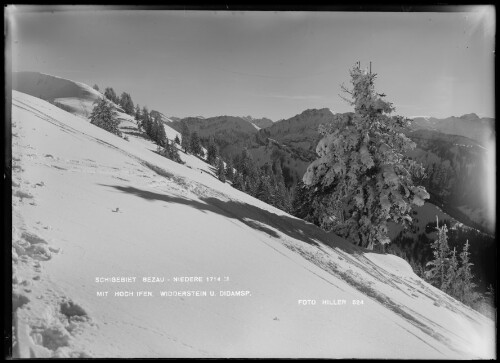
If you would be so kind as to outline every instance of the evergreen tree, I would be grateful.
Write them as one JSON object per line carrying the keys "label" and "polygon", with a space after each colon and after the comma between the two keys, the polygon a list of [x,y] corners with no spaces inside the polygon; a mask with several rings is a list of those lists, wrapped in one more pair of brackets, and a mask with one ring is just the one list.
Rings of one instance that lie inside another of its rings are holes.
{"label": "evergreen tree", "polygon": [[269,178],[269,177],[264,175],[260,178],[255,195],[258,199],[266,203],[271,204],[272,204],[272,199],[271,188]]}
{"label": "evergreen tree", "polygon": [[236,170],[237,173],[242,173],[242,168],[240,156],[239,154],[235,154],[233,158],[233,162],[232,164]]}
{"label": "evergreen tree", "polygon": [[111,104],[104,98],[98,98],[94,103],[94,107],[90,116],[91,123],[110,132],[119,136],[121,136],[121,132],[118,127],[120,122],[117,118],[116,112]]}
{"label": "evergreen tree", "polygon": [[96,89],[94,90],[99,91],[99,88],[97,84],[94,84],[93,89]]}
{"label": "evergreen tree", "polygon": [[236,159],[239,165],[244,183],[245,192],[255,197],[256,197],[257,191],[260,181],[258,168],[254,162],[252,156],[246,148],[242,150],[239,158]]}
{"label": "evergreen tree", "polygon": [[472,263],[470,262],[469,244],[467,240],[460,255],[461,266],[458,268],[459,262],[456,255],[456,250],[450,251],[447,240],[447,227],[444,223],[443,226],[438,228],[438,238],[431,246],[433,250],[434,259],[426,264],[432,268],[425,271],[425,279],[433,285],[467,305],[472,306],[481,297],[475,290],[476,285],[473,281],[474,277],[471,270]]}
{"label": "evergreen tree", "polygon": [[226,180],[225,170],[223,160],[220,158],[219,157],[217,168],[217,177],[218,177],[220,181],[225,182]]}
{"label": "evergreen tree", "polygon": [[130,94],[123,92],[120,97],[119,104],[120,102],[120,105],[126,113],[130,115],[134,115],[134,105],[132,100]]}
{"label": "evergreen tree", "polygon": [[305,211],[306,203],[306,191],[304,190],[306,187],[302,181],[300,181],[294,186],[292,194],[293,195],[292,200],[292,215],[293,215],[304,220],[308,213]]}
{"label": "evergreen tree", "polygon": [[267,177],[268,179],[270,195],[270,199],[268,203],[274,206],[276,206],[277,200],[278,195],[277,194],[278,187],[275,175],[273,174],[272,169],[270,169],[270,173]]}
{"label": "evergreen tree", "polygon": [[258,174],[257,169],[253,161],[253,159],[250,153],[247,148],[244,148],[241,153],[238,162],[239,162],[239,166],[244,178],[250,177],[252,180],[257,179],[257,175],[255,174]]}
{"label": "evergreen tree", "polygon": [[452,296],[460,300],[460,290],[461,281],[459,277],[459,273],[458,262],[456,254],[456,249],[454,248],[450,255],[449,260],[447,272],[445,278],[445,282],[443,287],[443,291]]}
{"label": "evergreen tree", "polygon": [[331,210],[334,210],[335,204],[331,204],[331,199],[325,198],[324,194],[319,193],[317,188],[315,189],[307,186],[301,180],[295,187],[293,193],[293,198],[291,204],[291,211],[292,215],[314,224],[328,231],[331,230],[332,219],[334,221],[335,216],[331,217]]}
{"label": "evergreen tree", "polygon": [[284,196],[282,193],[282,191],[279,186],[279,183],[276,182],[272,187],[273,191],[273,197],[274,195],[273,202],[273,206],[274,206],[279,209],[284,210],[283,201],[284,203]]}
{"label": "evergreen tree", "polygon": [[141,120],[140,122],[140,126],[148,136],[151,132],[151,122],[149,114],[149,112],[146,106],[144,106],[142,110]]}
{"label": "evergreen tree", "polygon": [[473,281],[473,275],[471,270],[471,266],[473,265],[470,261],[469,244],[468,240],[467,240],[460,255],[461,267],[458,274],[462,284],[462,288],[461,295],[459,299],[465,304],[469,306],[473,306],[471,305],[478,300],[479,296],[474,290],[476,285]]}
{"label": "evergreen tree", "polygon": [[233,181],[234,181],[234,174],[233,167],[230,162],[227,162],[226,164],[225,175],[228,180]]}
{"label": "evergreen tree", "polygon": [[135,110],[135,120],[138,121],[141,119],[141,113],[139,104],[137,104]]}
{"label": "evergreen tree", "polygon": [[283,173],[281,166],[281,162],[277,158],[273,164],[273,171],[275,176],[278,183],[281,182],[285,183],[284,182]]}
{"label": "evergreen tree", "polygon": [[159,128],[158,121],[154,118],[153,118],[150,113],[151,125],[150,130],[150,134],[148,135],[151,139],[152,140],[159,145]]}
{"label": "evergreen tree", "polygon": [[213,137],[211,136],[209,140],[208,146],[207,149],[207,162],[212,165],[216,165],[216,163],[218,155],[218,149]]}
{"label": "evergreen tree", "polygon": [[259,180],[258,178],[254,178],[250,176],[244,177],[246,176],[243,176],[245,183],[245,192],[254,197],[257,197],[257,192],[259,184]]}
{"label": "evergreen tree", "polygon": [[272,168],[273,172],[274,184],[274,206],[289,213],[293,212],[292,211],[292,203],[289,192],[287,190],[284,181],[282,169],[280,160],[276,159],[274,163]]}
{"label": "evergreen tree", "polygon": [[233,186],[234,188],[239,190],[245,192],[245,182],[244,182],[242,174],[238,172],[236,172],[233,183]]}
{"label": "evergreen tree", "polygon": [[448,257],[450,252],[447,233],[448,231],[446,224],[441,227],[438,226],[438,222],[437,220],[438,237],[431,245],[433,252],[434,259],[428,262],[426,266],[431,268],[425,272],[426,280],[434,286],[444,291],[446,286],[446,280],[449,267],[449,261]]}
{"label": "evergreen tree", "polygon": [[115,103],[116,104],[120,103],[119,102],[118,98],[113,88],[111,87],[107,87],[105,90],[104,95],[107,99]]}
{"label": "evergreen tree", "polygon": [[282,191],[281,190],[281,194],[284,194],[283,209],[285,211],[288,213],[291,213],[292,209],[292,202],[290,193],[286,187],[284,183],[285,182],[280,182],[279,186]]}
{"label": "evergreen tree", "polygon": [[280,209],[289,213],[292,210],[290,198],[288,191],[287,191],[283,181],[281,180],[280,180],[275,183],[274,202],[274,206]]}
{"label": "evergreen tree", "polygon": [[175,137],[175,138],[174,142],[179,145],[180,145],[180,140],[177,134]]}
{"label": "evergreen tree", "polygon": [[190,138],[191,136],[188,127],[185,122],[182,122],[181,125],[181,134],[182,138],[181,142],[181,146],[184,150],[185,153],[187,153],[191,151],[190,144],[191,146],[191,142]]}
{"label": "evergreen tree", "polygon": [[303,178],[304,183],[319,189],[320,193],[330,200],[326,205],[335,206],[324,211],[329,214],[322,219],[332,221],[331,226],[335,233],[350,240],[354,243],[370,249],[377,245],[389,243],[387,221],[407,225],[411,223],[410,211],[413,205],[422,206],[429,195],[423,187],[414,185],[413,177],[423,174],[423,168],[404,155],[416,146],[403,132],[408,128],[410,121],[400,116],[389,116],[394,110],[392,104],[382,99],[385,95],[376,93],[374,87],[375,74],[363,72],[357,65],[350,72],[353,89],[342,88],[352,97],[352,101],[348,101],[354,108],[354,113],[335,115],[330,124],[320,126],[319,130],[323,137],[318,144],[316,150],[319,158],[310,164]]}
{"label": "evergreen tree", "polygon": [[181,158],[175,145],[166,138],[165,139],[165,146],[163,149],[159,147],[161,149],[160,154],[168,158],[169,159],[181,164],[185,164],[184,163]]}
{"label": "evergreen tree", "polygon": [[195,155],[201,156],[203,155],[203,151],[201,146],[199,137],[196,131],[191,134],[190,146],[191,152]]}
{"label": "evergreen tree", "polygon": [[265,175],[269,176],[273,175],[273,171],[271,166],[267,161],[261,168],[262,173]]}
{"label": "evergreen tree", "polygon": [[153,121],[149,113],[147,113],[144,117],[143,121],[144,123],[144,129],[146,133],[150,138],[152,134],[154,126]]}
{"label": "evergreen tree", "polygon": [[[167,142],[167,138],[164,126],[162,120],[161,122],[161,117],[156,116],[158,117],[155,120],[155,141],[160,145],[164,146]],[[178,150],[175,148],[174,146],[175,150]]]}
{"label": "evergreen tree", "polygon": [[156,127],[155,121],[151,115],[151,113],[149,113],[149,114],[146,120],[147,120],[146,127],[146,132],[149,137],[154,141],[155,129],[155,125]]}
{"label": "evergreen tree", "polygon": [[185,153],[187,153],[191,151],[190,148],[190,139],[188,135],[183,135],[181,142],[181,146]]}

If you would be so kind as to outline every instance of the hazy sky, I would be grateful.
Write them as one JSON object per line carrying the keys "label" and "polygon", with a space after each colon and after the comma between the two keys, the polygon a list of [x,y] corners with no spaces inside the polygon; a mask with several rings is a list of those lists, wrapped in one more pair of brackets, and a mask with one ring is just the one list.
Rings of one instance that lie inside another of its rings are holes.
{"label": "hazy sky", "polygon": [[376,89],[396,105],[396,113],[406,116],[425,115],[444,117],[474,112],[481,116],[494,116],[494,55],[495,15],[493,7],[470,8],[468,12],[426,13],[272,12],[156,11],[107,10],[99,8],[80,9],[51,7],[49,12],[25,12],[19,5],[10,18],[12,26],[12,71],[37,71],[101,87],[112,86],[119,95],[123,91],[130,93],[134,102],[162,112],[169,116],[209,116],[224,115],[266,117],[276,120],[290,117],[306,109],[329,107],[335,112],[351,111],[350,106],[339,97],[340,85],[349,82],[349,69],[359,60],[364,67],[371,61],[373,71],[378,74]]}

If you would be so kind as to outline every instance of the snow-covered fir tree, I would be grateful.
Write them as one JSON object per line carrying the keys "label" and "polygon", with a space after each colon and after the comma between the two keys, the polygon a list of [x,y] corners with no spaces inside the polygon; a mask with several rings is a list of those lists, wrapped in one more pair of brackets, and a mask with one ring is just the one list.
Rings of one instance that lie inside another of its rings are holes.
{"label": "snow-covered fir tree", "polygon": [[234,177],[234,172],[232,164],[229,162],[226,163],[225,175],[228,180],[233,181]]}
{"label": "snow-covered fir tree", "polygon": [[178,150],[174,143],[166,138],[165,136],[165,146],[163,149],[159,144],[158,149],[159,147],[159,153],[164,156],[171,160],[172,160],[180,164],[184,164],[184,163],[180,157]]}
{"label": "snow-covered fir tree", "polygon": [[244,192],[246,191],[245,186],[245,182],[244,182],[242,174],[240,172],[236,172],[235,177],[234,175],[233,186],[234,188]]}
{"label": "snow-covered fir tree", "polygon": [[332,213],[335,209],[335,204],[331,198],[327,198],[324,193],[319,192],[313,188],[307,186],[301,181],[298,182],[293,191],[293,198],[291,204],[291,213],[295,216],[317,225],[326,230],[331,230],[333,220]]}
{"label": "snow-covered fir tree", "polygon": [[430,267],[425,273],[426,280],[433,285],[444,291],[446,284],[447,275],[449,267],[449,259],[450,249],[448,243],[448,238],[447,234],[448,230],[446,224],[441,227],[438,226],[438,221],[437,219],[438,238],[432,243],[431,247],[433,251],[433,259],[427,263],[427,267]]}
{"label": "snow-covered fir tree", "polygon": [[149,134],[151,126],[150,123],[149,109],[145,106],[144,105],[141,113],[140,124],[140,128],[141,128],[147,133],[145,134]]}
{"label": "snow-covered fir tree", "polygon": [[223,160],[220,158],[219,157],[217,165],[217,169],[216,173],[218,178],[220,181],[225,182],[226,180],[226,176],[224,164]]}
{"label": "snow-covered fir tree", "polygon": [[130,115],[134,115],[134,104],[130,95],[129,93],[123,92],[120,97],[119,101],[120,105],[126,113]]}
{"label": "snow-covered fir tree", "polygon": [[201,146],[200,139],[196,131],[191,134],[190,147],[191,152],[195,155],[202,156],[203,156],[203,151]]}
{"label": "snow-covered fir tree", "polygon": [[321,126],[319,130],[323,137],[318,144],[316,150],[319,158],[310,164],[303,178],[305,184],[314,188],[322,198],[331,199],[330,208],[325,211],[335,233],[348,239],[354,243],[372,249],[375,245],[389,243],[387,222],[392,221],[407,226],[411,221],[410,213],[412,206],[421,206],[429,196],[424,187],[414,185],[413,176],[422,175],[424,168],[404,155],[416,146],[403,132],[409,126],[410,120],[400,116],[389,116],[394,110],[393,105],[382,98],[386,95],[376,93],[374,87],[375,74],[364,72],[356,65],[350,72],[353,89],[342,88],[353,98],[349,102],[354,108],[354,113],[335,115],[331,123]]}
{"label": "snow-covered fir tree", "polygon": [[313,208],[312,195],[313,189],[306,186],[301,180],[294,186],[291,212],[295,216],[305,220],[312,223],[319,225],[313,216],[315,212]]}
{"label": "snow-covered fir tree", "polygon": [[182,136],[181,142],[181,146],[185,153],[187,153],[191,151],[191,147],[190,146],[191,142],[190,139],[191,135],[190,134],[189,129],[185,122],[182,122],[181,127],[181,138]]}
{"label": "snow-covered fir tree", "polygon": [[215,166],[217,162],[218,154],[218,149],[214,139],[212,135],[209,139],[209,141],[207,149],[207,162],[210,164]]}
{"label": "snow-covered fir tree", "polygon": [[104,95],[107,99],[117,104],[119,103],[119,100],[113,88],[111,87],[107,87],[105,90]]}
{"label": "snow-covered fir tree", "polygon": [[165,127],[164,129],[163,123],[160,116],[157,116],[154,121],[154,128],[152,133],[153,135],[153,140],[158,144],[162,146],[164,146],[166,142],[167,137],[166,136]]}
{"label": "snow-covered fir tree", "polygon": [[272,200],[272,205],[279,209],[284,210],[284,196],[282,195],[282,191],[279,186],[279,183],[275,182],[271,185],[272,195],[273,199]]}
{"label": "snow-covered fir tree", "polygon": [[113,105],[108,102],[105,98],[98,98],[94,103],[94,107],[91,113],[90,118],[90,122],[95,125],[107,131],[117,135],[121,137],[121,132],[118,127],[120,122],[117,118],[117,114],[115,110]]}
{"label": "snow-covered fir tree", "polygon": [[258,188],[259,184],[259,180],[255,178],[248,176],[245,179],[244,177],[245,183],[245,191],[252,196],[256,197],[257,195]]}
{"label": "snow-covered fir tree", "polygon": [[476,285],[473,281],[473,276],[471,268],[472,264],[473,265],[470,261],[469,244],[468,240],[467,240],[460,255],[461,265],[458,275],[460,279],[462,286],[461,293],[459,299],[465,304],[470,306],[479,299],[479,294],[474,291]]}
{"label": "snow-covered fir tree", "polygon": [[139,104],[137,104],[135,110],[135,114],[134,116],[136,121],[139,121],[141,117],[141,113]]}
{"label": "snow-covered fir tree", "polygon": [[459,298],[460,293],[460,289],[461,283],[459,273],[459,263],[457,258],[456,249],[454,248],[451,252],[449,257],[448,266],[443,287],[443,291],[454,297]]}
{"label": "snow-covered fir tree", "polygon": [[451,252],[448,244],[447,227],[444,223],[443,226],[438,228],[438,237],[431,246],[435,258],[427,263],[427,267],[431,267],[425,273],[425,278],[428,282],[467,305],[472,306],[480,299],[480,294],[475,291],[476,285],[473,281],[474,277],[471,269],[472,263],[470,262],[469,243],[467,239],[460,254],[460,262],[457,257],[455,248]]}
{"label": "snow-covered fir tree", "polygon": [[271,204],[273,200],[273,196],[271,190],[270,180],[269,176],[265,175],[263,175],[260,179],[260,180],[257,187],[255,195],[258,199],[266,203]]}

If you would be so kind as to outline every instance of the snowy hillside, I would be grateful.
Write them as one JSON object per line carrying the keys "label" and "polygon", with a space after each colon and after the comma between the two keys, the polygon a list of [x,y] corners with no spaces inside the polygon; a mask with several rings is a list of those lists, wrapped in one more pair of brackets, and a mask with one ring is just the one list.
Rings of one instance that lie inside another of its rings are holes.
{"label": "snowy hillside", "polygon": [[14,72],[12,77],[13,83],[13,89],[45,100],[63,105],[72,113],[88,118],[92,110],[94,101],[98,98],[102,97],[102,94],[91,87],[85,84],[46,74],[35,72]]}
{"label": "snowy hillside", "polygon": [[[392,255],[370,253],[251,197],[218,180],[208,165],[196,157],[181,155],[186,165],[177,164],[155,153],[156,147],[139,133],[132,119],[122,119],[121,129],[130,137],[128,142],[38,98],[14,91],[12,97],[13,237],[13,260],[14,352],[17,357],[209,357],[424,358],[495,358],[495,323],[429,285],[416,276],[405,261]],[[175,131],[166,126],[167,135],[170,139]]]}

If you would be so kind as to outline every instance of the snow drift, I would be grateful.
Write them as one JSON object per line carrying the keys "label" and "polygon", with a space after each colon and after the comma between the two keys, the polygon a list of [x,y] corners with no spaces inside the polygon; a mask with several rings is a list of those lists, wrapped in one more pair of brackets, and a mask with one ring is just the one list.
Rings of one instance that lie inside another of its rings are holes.
{"label": "snow drift", "polygon": [[370,253],[249,196],[216,179],[211,168],[200,159],[182,154],[187,165],[177,164],[155,153],[156,147],[139,133],[132,119],[122,121],[122,130],[130,136],[128,142],[40,99],[13,90],[12,108],[13,180],[13,260],[14,352],[16,357],[253,357],[380,358],[495,358],[495,323],[426,283],[416,276],[405,261],[395,256]]}
{"label": "snow drift", "polygon": [[92,110],[94,101],[103,96],[100,92],[85,84],[50,75],[37,72],[14,72],[12,77],[13,89],[45,100],[54,103],[60,104],[72,113],[85,117],[89,117]]}

